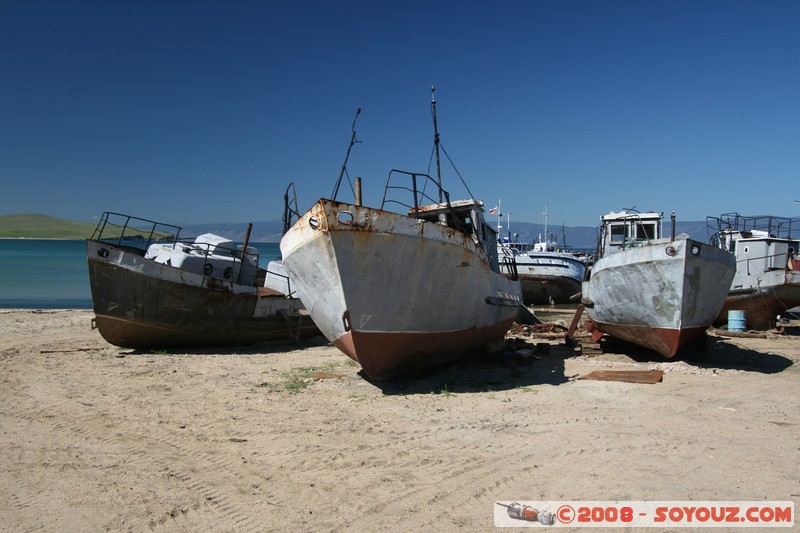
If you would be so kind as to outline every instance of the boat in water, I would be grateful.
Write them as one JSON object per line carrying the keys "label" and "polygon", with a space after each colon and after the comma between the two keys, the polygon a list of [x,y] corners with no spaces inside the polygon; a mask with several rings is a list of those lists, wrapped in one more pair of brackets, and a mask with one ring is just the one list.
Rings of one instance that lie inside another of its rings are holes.
{"label": "boat in water", "polygon": [[[347,162],[347,156],[331,199],[321,199],[285,233],[280,244],[284,263],[298,294],[326,338],[360,365],[370,379],[387,379],[442,365],[477,351],[493,341],[503,340],[522,302],[519,282],[503,276],[497,254],[495,230],[485,221],[482,202],[472,199],[453,201],[441,186],[441,174],[436,181],[430,175],[393,170],[389,174],[380,208],[362,206],[357,179],[355,204],[335,200]],[[432,104],[438,170],[439,138],[434,97]],[[355,143],[355,123],[350,148]]]}
{"label": "boat in water", "polygon": [[737,213],[727,213],[717,217],[707,217],[711,245],[736,255],[736,271],[731,287],[716,323],[721,325],[727,323],[729,311],[744,311],[744,320],[748,329],[764,330],[775,327],[781,313],[800,305],[800,240],[792,237],[792,222],[798,224],[798,219],[772,216],[743,216]]}
{"label": "boat in water", "polygon": [[681,347],[702,337],[719,313],[729,289],[735,272],[735,257],[727,251],[690,238],[686,235],[675,236],[675,217],[672,213],[672,237],[662,238],[662,214],[653,212],[641,213],[626,210],[618,213],[613,212],[601,217],[600,237],[595,261],[583,286],[582,303],[594,329],[601,333],[648,348],[667,358],[675,356]]}
{"label": "boat in water", "polygon": [[297,339],[317,335],[319,331],[294,293],[294,287],[280,261],[270,261],[266,269],[260,268],[258,250],[246,243],[238,246],[228,239],[208,233],[189,239],[180,238],[180,227],[106,211],[102,217],[92,237],[86,241],[90,284],[95,315],[92,324],[107,342],[124,348],[145,349],[247,345],[265,341]]}

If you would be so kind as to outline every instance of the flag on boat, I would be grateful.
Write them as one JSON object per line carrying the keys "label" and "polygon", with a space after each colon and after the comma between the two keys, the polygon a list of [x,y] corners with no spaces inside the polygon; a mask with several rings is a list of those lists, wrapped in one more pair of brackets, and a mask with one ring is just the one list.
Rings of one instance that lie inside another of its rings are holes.
{"label": "flag on boat", "polygon": [[489,214],[496,214],[498,209],[499,208],[495,207],[489,210]]}

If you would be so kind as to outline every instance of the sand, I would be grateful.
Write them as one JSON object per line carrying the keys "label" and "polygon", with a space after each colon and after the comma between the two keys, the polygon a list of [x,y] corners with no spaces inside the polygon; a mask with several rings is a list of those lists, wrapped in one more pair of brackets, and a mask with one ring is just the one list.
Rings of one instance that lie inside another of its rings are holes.
{"label": "sand", "polygon": [[[650,362],[628,347],[593,357],[577,355],[559,339],[549,339],[540,359],[499,355],[472,359],[418,379],[386,383],[369,383],[347,358],[323,340],[211,352],[136,352],[109,346],[90,325],[92,311],[2,311],[0,320],[0,531],[493,531],[494,501],[591,500],[771,500],[800,502],[800,335],[784,335],[765,339],[712,337],[707,352],[690,353],[680,362]],[[663,369],[663,381],[652,385],[575,379],[596,370]]]}

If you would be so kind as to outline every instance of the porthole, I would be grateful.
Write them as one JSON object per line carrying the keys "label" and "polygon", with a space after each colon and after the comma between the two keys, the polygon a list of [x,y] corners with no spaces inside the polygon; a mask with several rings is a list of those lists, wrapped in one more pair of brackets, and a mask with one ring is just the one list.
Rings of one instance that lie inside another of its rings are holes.
{"label": "porthole", "polygon": [[353,214],[348,211],[342,211],[337,214],[337,219],[341,224],[346,225],[351,225],[353,221]]}

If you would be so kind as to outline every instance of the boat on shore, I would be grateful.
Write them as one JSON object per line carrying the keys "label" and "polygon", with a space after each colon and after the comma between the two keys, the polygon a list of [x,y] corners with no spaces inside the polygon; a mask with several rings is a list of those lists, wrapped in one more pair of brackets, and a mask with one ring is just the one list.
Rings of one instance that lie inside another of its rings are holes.
{"label": "boat on shore", "polygon": [[764,330],[775,327],[780,315],[800,304],[800,240],[792,237],[792,222],[799,222],[790,218],[771,216],[743,216],[737,213],[727,213],[717,217],[707,217],[711,245],[732,253],[736,256],[736,272],[729,292],[715,323],[721,325],[727,323],[729,311],[744,311],[744,318],[747,329]]}
{"label": "boat on shore", "polygon": [[[731,253],[683,235],[674,236],[674,212],[672,218],[672,237],[662,238],[662,214],[653,212],[641,213],[626,210],[618,213],[613,212],[601,217],[600,237],[596,259],[583,286],[582,303],[595,331],[650,349],[667,358],[674,357],[680,348],[701,337],[720,312],[735,272],[735,258]],[[594,333],[596,341],[601,336]]]}
{"label": "boat on shore", "polygon": [[[388,379],[446,364],[504,338],[522,302],[519,281],[504,278],[498,258],[496,232],[485,220],[482,202],[472,199],[453,201],[441,186],[441,174],[437,180],[426,174],[393,170],[389,173],[380,209],[362,206],[357,180],[355,204],[335,200],[347,161],[347,157],[331,199],[320,199],[283,235],[280,245],[284,263],[303,302],[326,338],[360,365],[370,379]],[[438,167],[439,135],[436,126],[436,101],[433,97],[434,138]],[[355,143],[355,123],[350,148]]]}
{"label": "boat on shore", "polygon": [[548,241],[546,244],[540,241],[531,245],[515,241],[502,240],[498,244],[498,254],[515,262],[517,275],[521,284],[523,300],[526,305],[548,305],[568,303],[581,293],[582,282],[585,276],[586,264],[581,258],[571,253],[559,251],[553,241]]}
{"label": "boat on shore", "polygon": [[180,238],[180,227],[117,213],[105,212],[91,238],[87,240],[88,269],[95,317],[91,323],[107,342],[124,348],[148,349],[247,345],[265,341],[298,339],[319,334],[319,330],[305,312],[301,300],[294,295],[294,288],[280,261],[270,261],[266,269],[259,267],[258,249],[244,244],[238,246],[228,239],[209,233],[190,239]]}
{"label": "boat on shore", "polygon": [[[505,257],[516,264],[516,274],[521,284],[523,298],[525,305],[552,305],[572,302],[581,292],[581,287],[586,271],[586,259],[577,255],[560,249],[555,239],[548,234],[547,206],[544,213],[544,238],[540,235],[536,243],[525,239],[520,239],[517,234],[512,235],[509,228],[508,236],[498,241],[498,253],[501,258]],[[498,235],[501,228],[500,221],[502,214],[498,212]]]}

